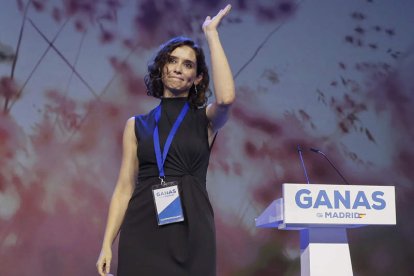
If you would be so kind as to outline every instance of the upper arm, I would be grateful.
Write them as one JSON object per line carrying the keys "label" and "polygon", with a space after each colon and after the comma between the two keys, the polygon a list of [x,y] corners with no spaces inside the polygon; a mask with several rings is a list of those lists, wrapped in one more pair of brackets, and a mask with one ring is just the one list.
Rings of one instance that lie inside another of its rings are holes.
{"label": "upper arm", "polygon": [[137,156],[138,142],[135,135],[135,117],[131,117],[126,123],[123,135],[122,160],[119,176],[117,183],[117,189],[120,189],[120,191],[130,193],[132,194],[134,187],[135,183],[135,179],[137,175],[138,171],[138,160]]}
{"label": "upper arm", "polygon": [[209,121],[209,133],[210,131],[209,136],[217,131],[227,122],[229,116],[231,105],[232,104],[221,104],[221,105],[216,102],[212,102],[214,103],[209,104],[206,109],[206,115]]}

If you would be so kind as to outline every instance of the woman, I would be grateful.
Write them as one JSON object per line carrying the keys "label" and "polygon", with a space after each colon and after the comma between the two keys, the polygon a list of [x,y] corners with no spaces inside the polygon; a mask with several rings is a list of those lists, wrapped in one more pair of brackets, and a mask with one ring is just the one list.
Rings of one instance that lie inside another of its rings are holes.
{"label": "woman", "polygon": [[[207,17],[203,24],[203,30],[210,50],[215,101],[206,107],[209,76],[202,49],[189,39],[181,37],[172,39],[162,46],[154,60],[148,67],[148,74],[145,79],[148,90],[148,94],[161,99],[161,104],[146,115],[136,116],[127,121],[123,137],[123,155],[119,177],[110,204],[108,219],[100,255],[97,264],[99,275],[109,274],[112,255],[111,246],[120,229],[118,264],[118,276],[133,275],[193,275],[208,276],[216,274],[215,245],[215,235],[213,213],[207,194],[205,182],[210,150],[215,134],[226,122],[230,108],[235,99],[234,84],[232,74],[218,36],[217,27],[226,14],[230,11],[232,6],[228,5],[213,18]],[[165,187],[169,189],[178,189],[178,216],[171,215],[164,225],[158,196]]]}

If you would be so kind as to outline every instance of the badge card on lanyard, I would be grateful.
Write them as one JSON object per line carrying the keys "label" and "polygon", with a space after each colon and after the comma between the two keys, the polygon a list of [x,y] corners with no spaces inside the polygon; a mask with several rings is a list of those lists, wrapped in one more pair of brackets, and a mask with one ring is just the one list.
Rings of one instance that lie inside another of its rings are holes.
{"label": "badge card on lanyard", "polygon": [[163,184],[153,186],[152,189],[153,196],[156,210],[158,225],[163,225],[178,222],[184,221],[183,209],[182,208],[178,183],[177,180],[173,182],[163,182]]}
{"label": "badge card on lanyard", "polygon": [[165,182],[164,165],[167,155],[173,139],[189,108],[188,102],[187,104],[186,102],[173,125],[167,137],[162,154],[161,153],[161,149],[158,130],[158,124],[161,114],[161,106],[160,104],[155,113],[155,119],[156,123],[153,135],[154,147],[161,184],[152,186],[152,190],[157,217],[158,225],[162,225],[184,221],[184,216],[181,202],[179,186],[177,181],[169,182]]}

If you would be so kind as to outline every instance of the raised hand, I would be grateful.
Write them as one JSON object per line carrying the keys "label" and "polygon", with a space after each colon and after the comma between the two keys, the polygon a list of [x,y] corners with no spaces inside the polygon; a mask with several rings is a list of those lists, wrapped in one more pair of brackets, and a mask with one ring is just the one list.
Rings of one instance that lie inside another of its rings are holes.
{"label": "raised hand", "polygon": [[212,18],[209,16],[207,16],[202,26],[202,28],[205,33],[213,31],[216,31],[218,26],[223,18],[229,13],[231,9],[231,5],[229,3],[225,8],[220,10],[217,14],[217,15]]}

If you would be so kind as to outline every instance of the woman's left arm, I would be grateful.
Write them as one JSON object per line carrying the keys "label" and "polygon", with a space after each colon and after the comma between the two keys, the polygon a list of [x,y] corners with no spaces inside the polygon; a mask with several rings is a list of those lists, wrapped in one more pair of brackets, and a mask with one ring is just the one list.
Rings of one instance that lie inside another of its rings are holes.
{"label": "woman's left arm", "polygon": [[235,90],[233,76],[224,51],[219,38],[217,28],[221,21],[229,12],[231,8],[231,5],[227,5],[224,9],[220,10],[218,14],[212,18],[208,15],[203,24],[203,30],[210,50],[212,73],[215,101],[207,106],[206,111],[206,115],[210,122],[209,131],[211,135],[224,125],[228,118],[229,112],[232,105],[235,100]]}

